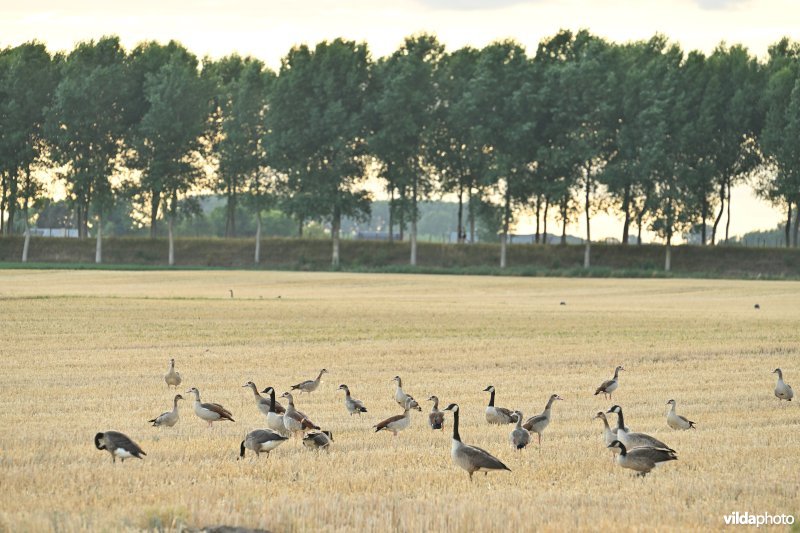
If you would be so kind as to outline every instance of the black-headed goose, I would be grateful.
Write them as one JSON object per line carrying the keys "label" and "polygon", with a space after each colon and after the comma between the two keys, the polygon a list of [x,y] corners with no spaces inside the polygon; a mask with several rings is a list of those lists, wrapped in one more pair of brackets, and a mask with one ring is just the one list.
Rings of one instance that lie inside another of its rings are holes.
{"label": "black-headed goose", "polygon": [[620,440],[615,440],[609,446],[609,448],[619,448],[619,454],[616,459],[617,463],[622,467],[636,471],[643,477],[659,464],[667,461],[677,460],[677,456],[674,450],[647,446],[628,449]]}
{"label": "black-headed goose", "polygon": [[351,416],[356,413],[360,415],[364,412],[368,412],[362,401],[359,400],[352,397],[348,386],[344,384],[340,384],[337,390],[345,390],[345,398],[344,403],[347,410]]}
{"label": "black-headed goose", "polygon": [[273,387],[267,387],[261,392],[265,394],[269,394],[270,402],[270,406],[267,415],[267,424],[270,429],[282,435],[287,436],[290,434],[286,429],[284,422],[285,409],[275,400],[275,391]]}
{"label": "black-headed goose", "polygon": [[695,423],[687,418],[676,413],[676,403],[674,399],[670,399],[665,405],[671,405],[671,407],[667,414],[667,423],[670,428],[678,430],[686,430],[695,428]]}
{"label": "black-headed goose", "polygon": [[182,379],[179,373],[175,371],[175,362],[174,358],[171,358],[167,374],[163,377],[168,387],[173,386],[177,388],[181,383]]}
{"label": "black-headed goose", "polygon": [[[249,381],[242,387],[251,389],[253,393],[256,405],[260,412],[265,416],[269,416],[270,406],[270,399],[265,398],[260,395],[256,385],[255,385],[253,381]],[[286,411],[277,401],[275,407],[275,412],[280,414]]]}
{"label": "black-headed goose", "polygon": [[413,398],[407,398],[406,400],[403,414],[393,416],[386,419],[373,426],[376,432],[384,430],[391,432],[396,437],[399,432],[409,427],[411,419],[412,404],[415,403]]}
{"label": "black-headed goose", "polygon": [[173,407],[172,411],[165,412],[153,419],[148,421],[150,423],[155,427],[163,426],[170,427],[174,426],[177,422],[179,418],[178,411],[178,401],[184,399],[182,395],[178,394],[174,398]]}
{"label": "black-headed goose", "polygon": [[513,447],[518,450],[521,450],[527,446],[530,442],[530,433],[522,424],[523,415],[521,411],[516,411],[512,414],[515,418],[516,424],[516,428],[512,430],[510,434],[510,441]]}
{"label": "black-headed goose", "polygon": [[625,427],[622,409],[619,405],[615,405],[606,412],[611,413],[616,413],[618,417],[617,434],[617,439],[629,449],[640,447],[646,447],[661,448],[673,451],[674,450],[661,441],[649,435],[642,433],[629,432]]}
{"label": "black-headed goose", "polygon": [[333,441],[332,433],[326,429],[322,431],[316,431],[308,433],[303,439],[303,445],[307,448],[317,450],[327,449]]}
{"label": "black-headed goose", "polygon": [[495,399],[495,386],[490,385],[482,391],[486,392],[490,392],[490,397],[488,405],[485,410],[485,417],[488,423],[500,425],[513,423],[512,411],[509,409],[501,407],[497,407],[494,405]]}
{"label": "black-headed goose", "polygon": [[140,459],[146,454],[140,447],[128,437],[122,433],[114,431],[108,431],[96,434],[94,440],[96,448],[100,450],[106,450],[111,454],[113,463],[118,456],[123,463],[126,458],[134,457]]}
{"label": "black-headed goose", "polygon": [[595,395],[602,393],[604,394],[604,398],[612,399],[612,393],[618,388],[619,384],[619,372],[626,370],[621,366],[617,366],[615,369],[614,375],[612,379],[603,382],[596,390],[594,394]]}
{"label": "black-headed goose", "polygon": [[402,380],[400,376],[396,376],[391,380],[396,382],[396,388],[394,396],[395,401],[402,407],[405,408],[407,398],[412,400],[410,405],[411,409],[415,409],[421,412],[421,408],[416,400],[410,395],[404,392],[402,385]]}
{"label": "black-headed goose", "polygon": [[774,392],[775,396],[780,400],[784,400],[791,401],[793,397],[793,391],[791,386],[784,382],[781,368],[777,368],[771,373],[778,373],[778,378],[777,383]]}
{"label": "black-headed goose", "polygon": [[530,418],[524,423],[523,427],[530,432],[537,434],[538,439],[538,443],[541,447],[541,437],[543,432],[550,423],[551,415],[551,409],[555,400],[564,400],[557,394],[552,394],[549,399],[543,412],[540,414]]}
{"label": "black-headed goose", "polygon": [[218,421],[235,421],[232,417],[232,413],[219,404],[213,403],[202,403],[200,399],[200,395],[199,391],[195,386],[186,392],[189,393],[194,393],[195,397],[194,407],[194,411],[197,416],[208,423],[208,428],[212,427],[213,422]]}
{"label": "black-headed goose", "polygon": [[319,373],[316,379],[310,380],[306,380],[291,386],[289,390],[297,390],[301,392],[311,393],[315,391],[319,386],[321,382],[322,375],[328,372],[324,367]]}
{"label": "black-headed goose", "polygon": [[510,471],[510,469],[498,459],[485,450],[478,447],[464,444],[461,440],[459,432],[459,406],[454,403],[447,406],[444,411],[452,411],[454,416],[451,455],[455,464],[467,472],[471,481],[474,473],[481,471],[485,472],[503,470]]}
{"label": "black-headed goose", "polygon": [[270,452],[289,438],[271,430],[265,429],[260,429],[252,431],[246,435],[245,439],[240,443],[240,458],[244,458],[246,448],[254,451],[258,457],[261,453],[266,453],[268,457]]}
{"label": "black-headed goose", "polygon": [[295,407],[292,394],[289,392],[284,392],[281,397],[288,399],[288,405],[283,416],[283,421],[285,429],[290,432],[295,436],[302,434],[306,431],[312,429],[320,430],[320,427],[315,424],[303,413],[297,410]]}
{"label": "black-headed goose", "polygon": [[444,419],[445,417],[444,412],[439,410],[439,400],[437,396],[430,396],[427,401],[433,401],[432,410],[428,417],[429,425],[434,430],[438,429],[443,430],[444,426]]}

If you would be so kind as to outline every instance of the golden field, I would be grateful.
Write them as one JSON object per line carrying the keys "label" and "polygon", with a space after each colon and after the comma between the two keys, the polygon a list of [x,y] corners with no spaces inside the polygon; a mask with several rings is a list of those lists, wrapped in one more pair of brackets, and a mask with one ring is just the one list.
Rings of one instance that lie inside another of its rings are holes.
{"label": "golden field", "polygon": [[[782,367],[786,381],[800,388],[800,283],[768,281],[562,279],[264,272],[219,272],[4,271],[0,271],[0,386],[4,415],[0,423],[0,531],[184,529],[224,524],[284,531],[435,531],[724,529],[723,515],[738,512],[800,515],[800,401],[780,404],[773,395],[775,367]],[[282,391],[298,381],[313,378],[322,366],[330,371],[316,393],[296,396],[296,406],[335,437],[330,453],[315,453],[289,441],[270,454],[238,460],[238,447],[246,432],[266,425],[245,382]],[[612,463],[593,414],[613,404],[592,393],[619,363],[626,366],[613,402],[623,406],[627,425],[657,437],[676,449],[680,460],[661,465],[643,480]],[[450,413],[443,434],[427,427],[430,394],[461,405],[461,438],[499,456],[513,471],[476,475],[473,483],[450,460]],[[541,412],[551,392],[560,394],[540,451],[533,445],[519,454],[508,445],[510,427],[488,426],[483,416],[489,383],[497,388],[497,405],[523,410],[526,417]],[[398,438],[370,430],[373,424],[400,411],[393,399],[392,377],[399,374],[424,409]],[[112,464],[108,453],[94,449],[94,433],[111,429],[124,432],[141,445],[148,457]],[[162,381],[171,356],[183,378],[181,418],[175,428],[152,428],[146,421],[169,409],[174,392]],[[203,400],[220,403],[233,412],[236,423],[215,423],[211,430],[193,412],[188,388],[198,386]],[[666,427],[666,400],[678,401],[678,412],[697,422],[697,430],[679,433]],[[370,411],[361,419],[346,413],[338,385],[345,382]]]}

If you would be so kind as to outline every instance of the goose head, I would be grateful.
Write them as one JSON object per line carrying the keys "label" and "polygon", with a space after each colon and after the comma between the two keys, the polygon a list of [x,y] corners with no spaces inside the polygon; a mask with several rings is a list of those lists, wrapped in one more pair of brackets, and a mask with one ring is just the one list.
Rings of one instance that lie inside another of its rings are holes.
{"label": "goose head", "polygon": [[616,367],[615,372],[623,371],[625,370],[623,366],[621,365],[620,365]]}
{"label": "goose head", "polygon": [[401,380],[400,376],[394,376],[391,381],[394,381],[400,384]]}
{"label": "goose head", "polygon": [[674,399],[671,399],[666,402],[666,405],[673,405],[673,407],[676,403]]}
{"label": "goose head", "polygon": [[611,407],[606,413],[614,413],[618,414],[621,413],[622,410],[620,406],[619,405],[615,405]]}
{"label": "goose head", "polygon": [[521,411],[517,410],[512,413],[512,421],[516,423],[520,422],[523,418],[523,414]]}
{"label": "goose head", "polygon": [[186,391],[186,393],[190,393],[199,394],[199,390],[195,387],[193,387]]}
{"label": "goose head", "polygon": [[284,392],[280,397],[282,398],[286,398],[291,402],[293,398],[291,393],[287,391],[288,392]]}
{"label": "goose head", "polygon": [[600,411],[599,410],[593,418],[593,419],[597,419],[606,420],[607,422],[607,417],[606,417],[604,412]]}
{"label": "goose head", "polygon": [[253,381],[247,381],[242,387],[244,388],[249,387],[253,389],[253,390],[257,390],[257,388]]}
{"label": "goose head", "polygon": [[170,360],[170,365],[173,366],[174,366],[175,362],[175,360],[176,359],[172,358]]}
{"label": "goose head", "polygon": [[344,384],[340,384],[337,390],[342,390],[350,392],[348,386]]}
{"label": "goose head", "polygon": [[484,392],[495,392],[495,387],[492,385],[490,385],[486,387],[488,388],[483,389]]}
{"label": "goose head", "polygon": [[439,400],[437,396],[433,395],[427,399],[427,401],[431,401],[438,402]]}
{"label": "goose head", "polygon": [[778,377],[782,379],[782,371],[780,368],[776,368],[770,373],[777,374],[778,374]]}
{"label": "goose head", "polygon": [[266,387],[265,389],[261,391],[261,393],[268,394],[270,394],[275,391],[274,390],[273,387],[269,386],[271,387]]}
{"label": "goose head", "polygon": [[610,448],[619,448],[620,450],[624,450],[625,448],[623,444],[618,440],[614,440],[614,441],[610,443],[607,447]]}
{"label": "goose head", "polygon": [[177,394],[174,398],[175,401],[180,400],[184,400],[184,398],[181,394]]}
{"label": "goose head", "polygon": [[447,411],[451,411],[455,413],[458,412],[459,408],[458,404],[454,403],[449,404],[444,410]]}
{"label": "goose head", "polygon": [[105,445],[101,442],[104,437],[104,433],[101,432],[96,434],[94,440],[96,448],[100,450],[104,450],[105,449]]}
{"label": "goose head", "polygon": [[565,400],[557,394],[552,394],[550,398],[552,400],[563,400],[561,401]]}
{"label": "goose head", "polygon": [[328,369],[323,368],[320,372],[320,375],[328,373],[330,373],[326,370]]}

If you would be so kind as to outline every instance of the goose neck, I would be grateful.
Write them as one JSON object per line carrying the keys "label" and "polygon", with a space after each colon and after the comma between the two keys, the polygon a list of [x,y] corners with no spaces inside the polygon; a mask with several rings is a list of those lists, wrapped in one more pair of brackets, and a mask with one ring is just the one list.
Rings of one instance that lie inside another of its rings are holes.
{"label": "goose neck", "polygon": [[621,409],[620,409],[618,413],[618,429],[624,431],[624,426],[625,428],[623,413]]}
{"label": "goose neck", "polygon": [[454,415],[453,431],[453,435],[452,437],[454,441],[461,442],[461,439],[459,433],[459,413],[458,409],[453,411]]}
{"label": "goose neck", "polygon": [[490,407],[494,407],[495,397],[495,390],[492,390],[490,393],[490,400],[488,406]]}

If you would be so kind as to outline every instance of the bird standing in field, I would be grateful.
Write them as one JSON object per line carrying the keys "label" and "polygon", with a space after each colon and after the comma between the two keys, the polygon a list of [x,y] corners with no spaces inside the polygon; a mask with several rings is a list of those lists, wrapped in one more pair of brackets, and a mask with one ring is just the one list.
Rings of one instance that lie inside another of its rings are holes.
{"label": "bird standing in field", "polygon": [[617,439],[629,449],[641,447],[650,447],[669,450],[674,452],[674,450],[661,441],[649,435],[642,433],[631,432],[625,427],[622,408],[617,404],[607,411],[609,413],[616,413],[618,416]]}
{"label": "bird standing in field", "polygon": [[516,426],[510,434],[510,441],[513,447],[518,450],[521,450],[529,444],[530,440],[530,433],[522,424],[523,415],[521,411],[516,411],[512,414],[515,418]]}
{"label": "bird standing in field", "polygon": [[415,403],[412,398],[407,398],[406,401],[403,414],[393,416],[386,419],[373,426],[376,432],[384,430],[391,432],[396,438],[399,432],[409,427],[411,420],[411,416],[410,412],[412,408],[412,402]]}
{"label": "bird standing in field", "polygon": [[464,444],[461,440],[459,432],[459,406],[454,403],[447,406],[444,411],[451,411],[454,416],[452,441],[451,452],[451,457],[455,464],[466,471],[469,475],[470,482],[475,472],[483,471],[487,473],[490,471],[505,470],[510,471],[510,469],[498,459],[485,450],[478,447]]}
{"label": "bird standing in field", "polygon": [[439,400],[437,396],[430,396],[427,401],[433,401],[432,410],[428,417],[429,421],[429,426],[434,430],[438,429],[443,430],[444,424],[444,412],[439,410]]}
{"label": "bird standing in field", "polygon": [[162,426],[172,427],[176,424],[179,418],[178,411],[178,401],[184,399],[182,395],[178,394],[174,396],[173,410],[165,412],[153,419],[148,421],[150,423],[155,427]]}
{"label": "bird standing in field", "polygon": [[111,454],[114,464],[118,456],[123,463],[126,458],[134,457],[140,459],[146,454],[140,447],[128,437],[120,432],[112,431],[105,431],[107,432],[97,433],[94,440],[96,448],[100,450],[106,450]]}
{"label": "bird standing in field", "polygon": [[267,387],[261,392],[270,395],[270,403],[269,410],[267,414],[267,424],[269,428],[284,436],[288,436],[284,421],[285,408],[275,401],[275,391],[273,387]]}
{"label": "bird standing in field", "polygon": [[181,383],[182,379],[179,373],[175,371],[175,362],[174,358],[171,358],[167,374],[164,377],[165,382],[167,383],[168,387],[173,386],[177,388]]}
{"label": "bird standing in field", "polygon": [[781,368],[777,368],[771,373],[778,373],[778,378],[777,383],[774,392],[775,396],[780,400],[784,400],[791,401],[793,397],[793,391],[791,386],[784,382]]}
{"label": "bird standing in field", "polygon": [[411,399],[410,407],[419,411],[421,411],[421,408],[416,400],[410,395],[404,392],[402,385],[402,380],[399,376],[395,376],[392,380],[396,382],[396,388],[394,398],[397,403],[403,408],[405,408],[406,402],[407,399]]}
{"label": "bird standing in field", "polygon": [[538,444],[541,448],[541,437],[543,432],[550,423],[551,415],[551,409],[555,400],[564,400],[557,394],[552,394],[549,399],[543,412],[540,414],[530,418],[524,423],[523,428],[529,431],[537,434],[538,440]]}
{"label": "bird standing in field", "polygon": [[271,430],[265,429],[250,431],[240,445],[240,458],[244,458],[246,448],[255,452],[257,457],[262,453],[266,453],[268,457],[270,452],[289,438]]}
{"label": "bird standing in field", "polygon": [[[617,428],[610,428],[605,413],[601,411],[596,413],[594,418],[602,420],[604,425],[603,437],[606,447],[610,447],[611,443],[618,439],[616,438]],[[612,460],[615,454],[619,453],[620,449],[615,447],[611,448],[612,452]]]}
{"label": "bird standing in field", "polygon": [[[245,388],[249,387],[252,391],[254,395],[254,399],[257,407],[261,413],[268,417],[269,416],[271,400],[263,397],[259,393],[257,388],[253,381],[249,381],[242,386]],[[286,410],[281,405],[276,402],[275,409],[275,413],[282,413]]]}
{"label": "bird standing in field", "polygon": [[312,380],[307,380],[296,384],[291,386],[289,390],[298,390],[302,393],[303,392],[310,393],[315,391],[319,386],[321,382],[322,375],[328,372],[324,367],[319,373],[316,379]]}
{"label": "bird standing in field", "polygon": [[194,410],[197,416],[208,423],[208,428],[212,427],[213,422],[226,420],[234,422],[232,417],[232,413],[219,404],[215,403],[202,403],[200,399],[200,395],[199,391],[196,387],[192,387],[187,393],[194,393],[195,397]]}
{"label": "bird standing in field", "polygon": [[288,402],[283,418],[284,428],[294,436],[301,435],[306,431],[312,429],[320,430],[320,427],[315,424],[303,413],[297,410],[295,407],[292,394],[289,392],[284,392],[281,397],[287,398]]}
{"label": "bird standing in field", "polygon": [[322,431],[316,431],[308,433],[303,439],[303,444],[306,448],[316,450],[327,450],[333,441],[332,433],[326,429]]}
{"label": "bird standing in field", "polygon": [[618,388],[619,384],[619,372],[626,370],[621,366],[617,366],[615,370],[613,378],[609,380],[603,382],[596,390],[594,394],[595,395],[602,393],[604,394],[604,398],[612,399],[612,393]]}
{"label": "bird standing in field", "polygon": [[351,416],[356,413],[360,415],[365,412],[368,412],[362,401],[359,400],[352,397],[348,386],[344,384],[340,384],[337,390],[345,390],[345,398],[344,403],[347,410]]}
{"label": "bird standing in field", "polygon": [[617,463],[622,467],[636,471],[639,475],[643,477],[659,464],[667,461],[677,460],[677,456],[674,450],[649,446],[637,447],[629,450],[625,445],[618,440],[614,440],[609,446],[609,448],[619,448],[619,454],[616,459]]}
{"label": "bird standing in field", "polygon": [[490,399],[488,405],[485,410],[485,417],[488,423],[500,425],[513,423],[512,411],[509,409],[501,407],[497,407],[494,405],[495,399],[495,386],[490,385],[482,391],[486,392],[490,392]]}
{"label": "bird standing in field", "polygon": [[695,422],[691,421],[685,417],[677,414],[676,411],[676,403],[674,399],[670,399],[665,405],[671,405],[671,407],[667,414],[667,423],[670,428],[678,430],[686,430],[695,428]]}

